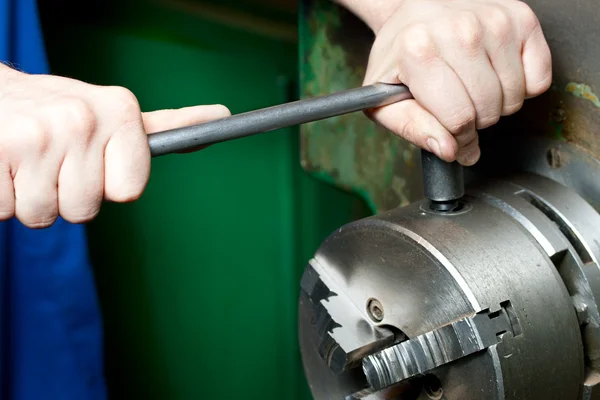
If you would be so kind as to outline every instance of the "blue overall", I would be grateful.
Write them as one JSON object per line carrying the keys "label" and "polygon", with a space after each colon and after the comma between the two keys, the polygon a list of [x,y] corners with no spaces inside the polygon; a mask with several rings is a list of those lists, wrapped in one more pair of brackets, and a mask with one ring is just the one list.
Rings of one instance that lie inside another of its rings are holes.
{"label": "blue overall", "polygon": [[[45,230],[30,230],[15,220],[0,223],[0,400],[97,400],[106,398],[102,359],[102,329],[100,315],[92,273],[88,259],[84,226],[69,224],[59,219],[54,226]],[[11,63],[17,68],[32,74],[48,72],[35,0],[0,0],[0,60]]]}

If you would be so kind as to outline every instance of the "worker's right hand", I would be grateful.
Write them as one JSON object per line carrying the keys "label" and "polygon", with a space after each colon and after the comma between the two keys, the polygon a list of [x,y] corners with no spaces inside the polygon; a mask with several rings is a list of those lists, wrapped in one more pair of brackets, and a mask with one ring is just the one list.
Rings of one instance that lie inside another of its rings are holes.
{"label": "worker's right hand", "polygon": [[0,220],[7,220],[14,216],[29,228],[49,227],[59,216],[72,223],[88,222],[96,216],[104,199],[115,202],[130,202],[140,197],[148,181],[150,170],[150,151],[145,134],[198,123],[231,115],[226,107],[218,105],[192,107],[175,110],[165,110],[142,113],[136,97],[127,89],[120,87],[101,87],[66,78],[46,75],[27,75],[0,64],[0,119],[2,126],[0,133]]}
{"label": "worker's right hand", "polygon": [[[473,165],[480,157],[477,130],[489,127],[497,122],[501,117],[515,113],[522,107],[524,99],[540,95],[550,87],[552,78],[551,55],[538,20],[532,10],[524,2],[516,0],[391,0],[387,2],[367,2],[376,8],[381,3],[386,5],[386,11],[395,3],[397,8],[392,12],[370,13],[380,17],[368,20],[377,35],[371,54],[364,84],[379,82],[407,84],[415,99],[380,108],[373,113],[375,119],[396,133],[415,144],[432,152],[448,162],[456,159],[463,165]],[[364,1],[364,7],[371,7]]]}

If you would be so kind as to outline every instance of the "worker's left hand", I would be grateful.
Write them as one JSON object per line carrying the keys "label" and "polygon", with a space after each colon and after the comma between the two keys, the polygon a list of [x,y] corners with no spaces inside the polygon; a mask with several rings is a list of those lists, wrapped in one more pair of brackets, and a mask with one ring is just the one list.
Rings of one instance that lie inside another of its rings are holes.
{"label": "worker's left hand", "polygon": [[480,157],[477,130],[486,128],[496,123],[500,117],[517,112],[522,106],[524,99],[539,95],[548,89],[552,81],[551,54],[538,21],[532,10],[523,2],[515,0],[401,0],[397,9],[380,24],[372,19],[368,21],[376,33],[376,40],[373,47],[364,84],[379,82],[407,84],[415,99],[394,104],[374,111],[372,116],[383,125],[421,148],[427,149],[447,161],[457,160],[464,165],[473,165]]}

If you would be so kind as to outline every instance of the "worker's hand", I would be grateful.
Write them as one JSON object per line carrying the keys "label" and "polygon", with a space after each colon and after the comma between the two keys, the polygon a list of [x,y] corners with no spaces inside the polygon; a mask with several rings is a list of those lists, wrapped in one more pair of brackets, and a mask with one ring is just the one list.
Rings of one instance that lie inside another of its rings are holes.
{"label": "worker's hand", "polygon": [[195,107],[142,113],[136,97],[129,90],[119,87],[100,87],[65,78],[43,75],[30,75],[19,72],[0,64],[0,120],[3,124],[0,133],[0,221],[15,216],[29,228],[49,227],[59,215],[69,222],[78,223],[87,222],[97,215],[103,199],[116,202],[130,202],[140,197],[148,181],[150,170],[150,153],[146,135],[153,132],[201,122],[230,115],[228,109],[220,105]]}
{"label": "worker's hand", "polygon": [[402,102],[376,110],[371,115],[380,123],[414,144],[430,151],[447,161],[457,160],[464,165],[473,165],[480,157],[477,130],[489,127],[497,122],[501,117],[515,113],[522,107],[524,99],[540,95],[550,87],[552,78],[551,55],[538,21],[532,10],[523,2],[515,0],[401,0],[398,7],[384,20],[372,17],[368,21],[376,33],[376,40],[373,47],[364,84],[379,82],[407,84],[416,100]]}

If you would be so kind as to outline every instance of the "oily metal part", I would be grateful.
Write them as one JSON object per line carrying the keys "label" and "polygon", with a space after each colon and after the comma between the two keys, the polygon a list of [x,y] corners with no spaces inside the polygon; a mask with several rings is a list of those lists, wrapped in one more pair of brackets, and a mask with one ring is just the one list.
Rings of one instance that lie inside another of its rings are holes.
{"label": "oily metal part", "polygon": [[[379,327],[370,319],[365,317],[361,309],[352,306],[352,302],[342,288],[337,285],[334,279],[327,275],[327,271],[313,259],[305,271],[301,283],[302,292],[307,295],[305,305],[310,311],[313,318],[313,325],[320,342],[318,351],[321,357],[326,363],[330,370],[337,374],[341,373],[359,365],[363,357],[374,351],[384,348],[394,343],[395,338],[394,333],[385,328]],[[341,326],[347,327],[341,330],[336,328]]]}
{"label": "oily metal part", "polygon": [[[579,324],[571,298],[551,259],[534,237],[508,213],[488,201],[469,197],[470,208],[456,215],[444,216],[424,211],[423,203],[418,203],[351,224],[338,230],[325,241],[315,256],[314,264],[322,268],[320,274],[336,284],[336,294],[342,292],[353,308],[362,312],[362,320],[370,324],[365,305],[374,297],[382,304],[385,312],[379,327],[414,338],[437,330],[455,321],[473,316],[482,311],[499,312],[508,300],[523,331],[517,335],[509,335],[493,346],[433,370],[435,374],[446,371],[441,379],[446,400],[495,399],[581,399],[584,379],[584,358]],[[342,399],[349,394],[365,390],[368,386],[365,376],[352,369],[336,376],[319,355],[321,340],[315,333],[309,308],[305,306],[307,295],[302,292],[300,337],[305,371],[315,399]],[[356,330],[356,326],[340,324],[330,331],[332,337],[343,337]],[[375,393],[366,399],[393,399],[384,393]],[[340,316],[334,313],[329,315],[334,321]],[[561,242],[555,237],[557,249]]]}
{"label": "oily metal part", "polygon": [[497,182],[493,185],[484,184],[473,190],[482,198],[509,214],[535,237],[556,266],[572,298],[582,330],[587,366],[594,375],[600,372],[600,263],[600,215],[574,191],[548,179],[530,175],[513,176],[510,182]]}
{"label": "oily metal part", "polygon": [[[521,175],[513,177],[510,182],[498,181],[481,185],[470,192],[511,216],[529,232],[541,246],[557,268],[573,300],[583,335],[587,370],[584,392],[584,398],[590,398],[598,379],[598,357],[600,353],[600,321],[598,313],[598,284],[600,280],[600,270],[597,257],[600,252],[600,216],[572,190],[550,180],[537,176]],[[375,391],[413,376],[495,344],[491,335],[486,347],[485,341],[477,341],[478,347],[471,347],[471,342],[459,339],[464,335],[480,338],[486,337],[478,327],[467,318],[435,331],[396,345],[367,357],[363,361],[363,368],[371,387]],[[511,314],[511,308],[502,308],[506,316]],[[436,351],[436,345],[445,351]],[[436,356],[437,352],[444,357]]]}
{"label": "oily metal part", "polygon": [[521,334],[520,324],[508,300],[498,312],[492,313],[486,311],[478,313],[474,316],[458,320],[436,330],[402,342],[379,352],[369,355],[363,359],[363,370],[370,386],[369,390],[355,394],[353,398],[359,399],[403,381],[494,346],[504,339],[507,335],[516,336]]}
{"label": "oily metal part", "polygon": [[465,192],[463,171],[463,167],[455,161],[451,163],[444,161],[428,151],[422,150],[421,155],[423,178],[424,193],[427,198],[436,203],[443,203],[455,201],[463,197]]}

